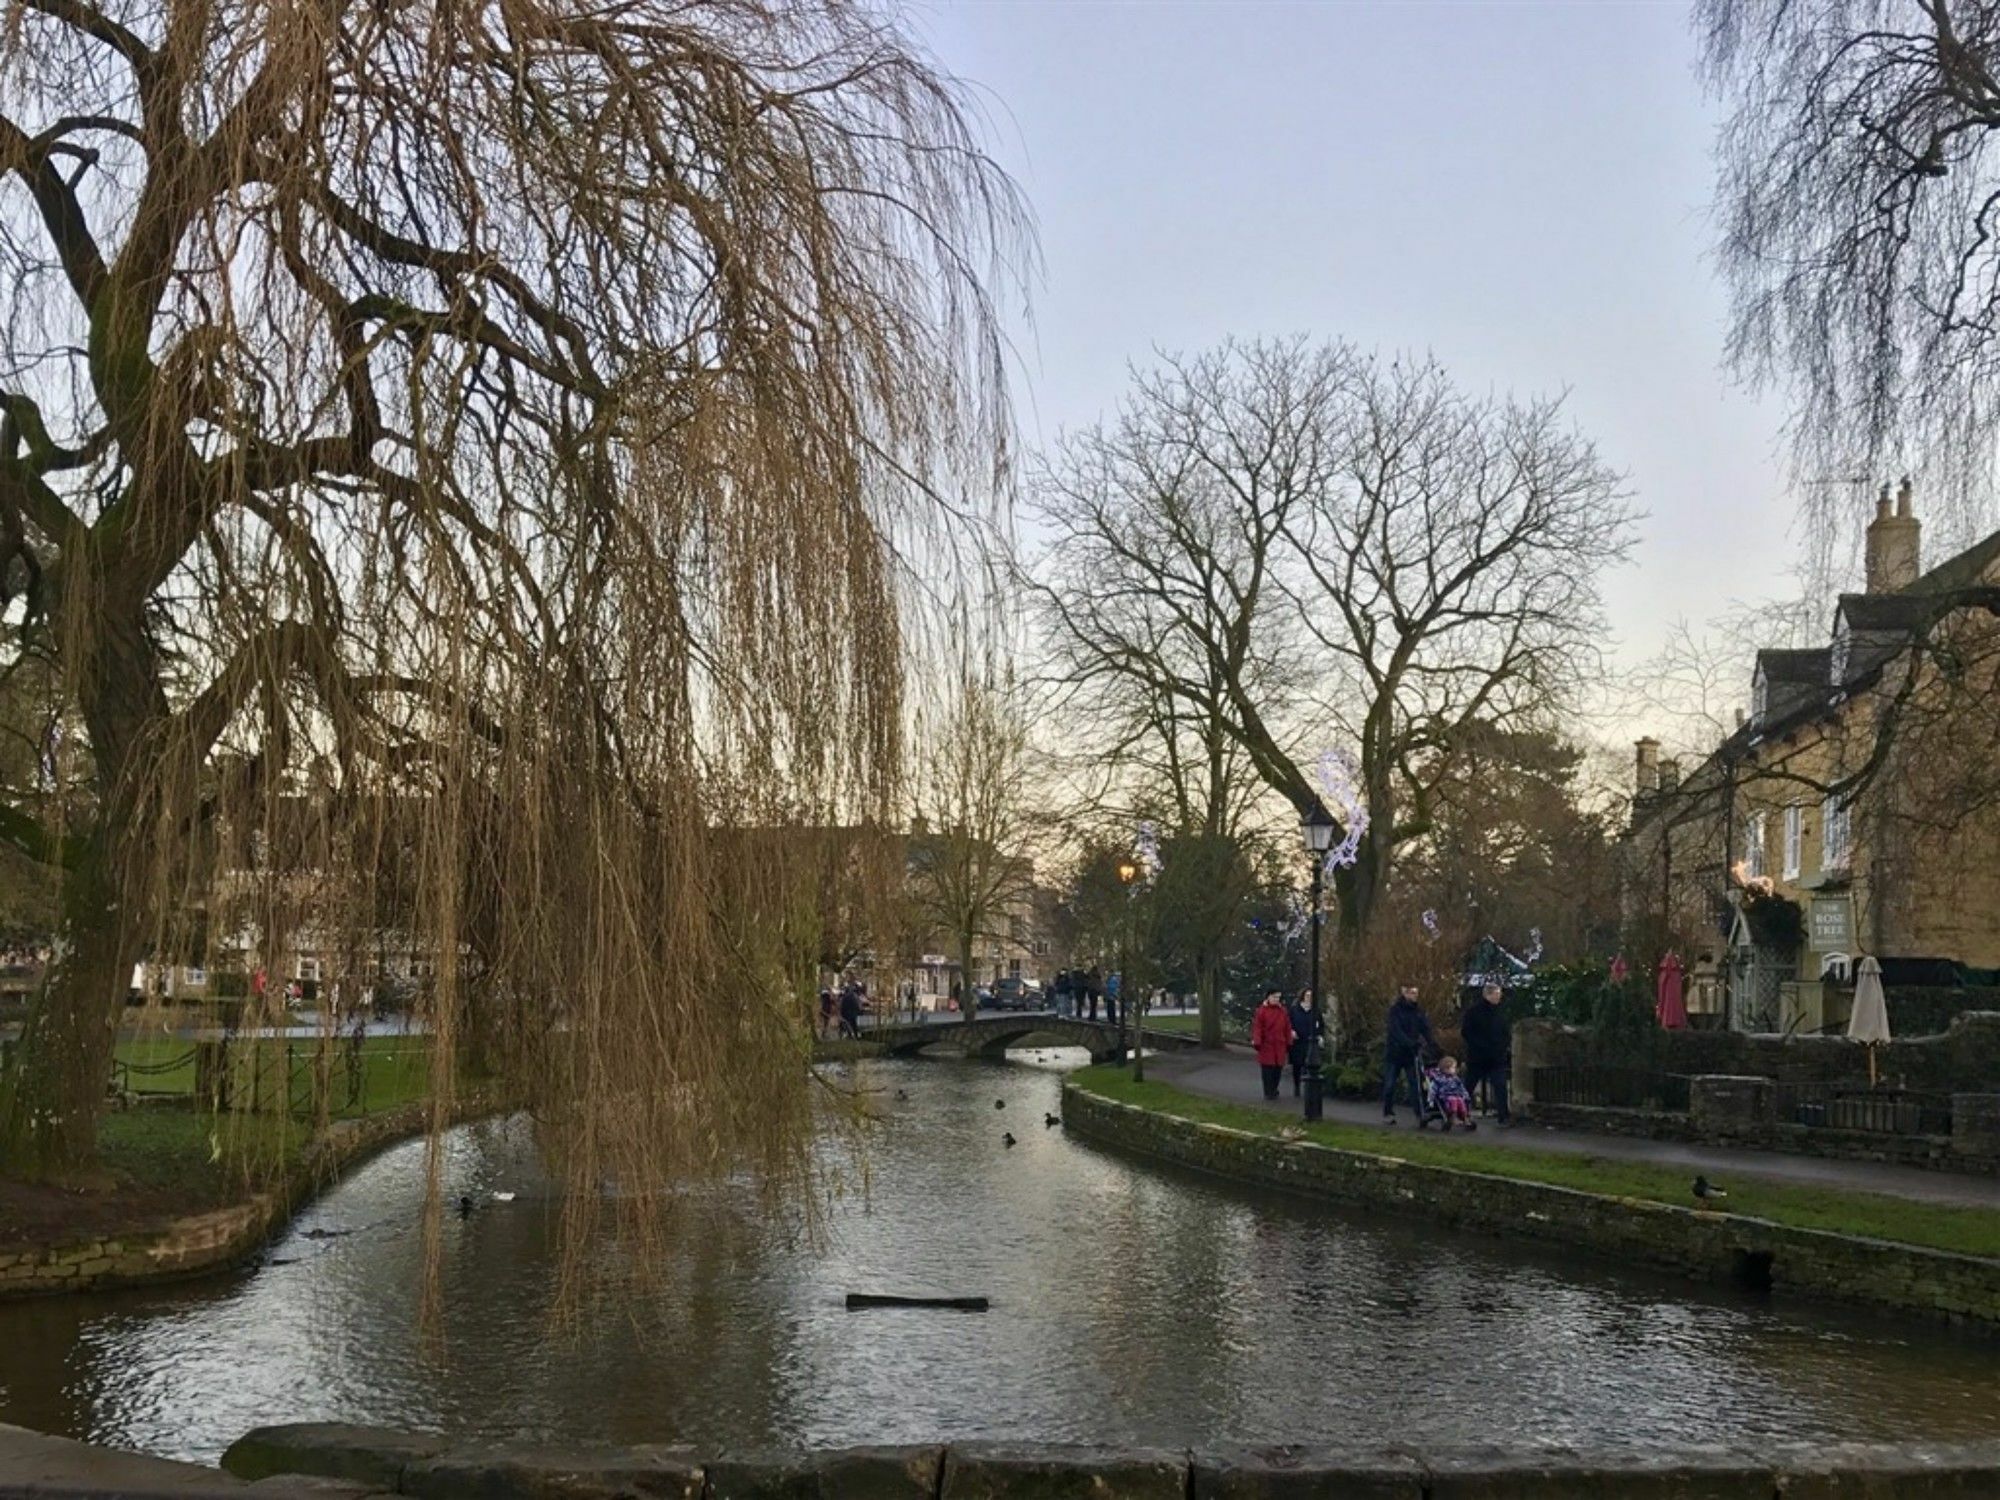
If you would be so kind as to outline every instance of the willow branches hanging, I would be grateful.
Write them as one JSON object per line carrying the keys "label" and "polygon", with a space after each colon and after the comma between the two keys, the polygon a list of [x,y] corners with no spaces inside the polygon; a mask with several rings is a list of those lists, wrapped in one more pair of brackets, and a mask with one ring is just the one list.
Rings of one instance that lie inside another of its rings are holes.
{"label": "willow branches hanging", "polygon": [[833,0],[129,0],[16,0],[0,33],[0,632],[11,682],[32,683],[49,750],[6,791],[0,833],[62,885],[59,951],[0,1096],[0,1170],[39,1176],[87,1170],[125,976],[138,958],[234,960],[279,975],[298,952],[338,954],[325,986],[337,1002],[362,991],[360,954],[394,949],[427,969],[437,1119],[473,1052],[537,1110],[573,1193],[567,1223],[578,1241],[596,1219],[597,1186],[752,1166],[779,1182],[804,1168],[807,1116],[799,914],[814,898],[784,861],[781,823],[880,818],[898,790],[902,588],[933,492],[991,489],[1007,426],[988,290],[1025,243],[1014,189],[984,158],[957,94],[884,19]]}

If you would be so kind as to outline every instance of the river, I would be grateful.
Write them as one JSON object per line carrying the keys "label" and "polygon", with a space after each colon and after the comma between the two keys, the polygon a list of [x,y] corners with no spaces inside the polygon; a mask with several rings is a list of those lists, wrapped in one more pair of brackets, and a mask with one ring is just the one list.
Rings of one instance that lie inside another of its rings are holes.
{"label": "river", "polygon": [[[696,1197],[666,1273],[565,1335],[550,1334],[549,1207],[524,1129],[498,1121],[457,1131],[448,1142],[447,1190],[479,1205],[445,1226],[442,1348],[420,1330],[422,1143],[385,1152],[311,1207],[253,1268],[161,1290],[0,1305],[0,1420],[164,1455],[208,1461],[254,1424],[295,1420],[355,1420],[507,1441],[684,1441],[704,1447],[817,1446],[977,1437],[1163,1445],[1334,1440],[1371,1444],[1606,1441],[1640,1450],[1765,1437],[1886,1439],[2000,1436],[2000,1342],[1815,1303],[1712,1291],[1590,1260],[1326,1209],[1115,1158],[1043,1125],[1060,1103],[1057,1059],[1019,1054],[1007,1065],[920,1061],[860,1063],[845,1074],[881,1099],[887,1118],[867,1150],[870,1188],[840,1197],[815,1242],[773,1233],[748,1189],[721,1188]],[[844,1293],[852,1290],[989,1295],[991,1312],[845,1311]]]}

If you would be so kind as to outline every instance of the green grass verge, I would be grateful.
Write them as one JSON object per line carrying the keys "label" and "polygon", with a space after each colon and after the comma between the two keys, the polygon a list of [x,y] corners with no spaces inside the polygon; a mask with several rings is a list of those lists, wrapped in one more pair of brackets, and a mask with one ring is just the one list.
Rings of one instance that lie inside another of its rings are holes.
{"label": "green grass verge", "polygon": [[[1322,1145],[1420,1164],[1476,1172],[1604,1195],[1692,1207],[1687,1173],[1682,1169],[1587,1156],[1559,1155],[1509,1147],[1481,1137],[1446,1137],[1324,1122],[1304,1126],[1305,1138]],[[1729,1211],[1792,1227],[1863,1236],[1988,1258],[2000,1258],[2000,1211],[1924,1203],[1876,1194],[1738,1178],[1728,1181]],[[1071,1082],[1100,1096],[1199,1123],[1214,1123],[1269,1137],[1301,1126],[1292,1117],[1200,1097],[1161,1083],[1134,1084],[1122,1068],[1094,1067],[1071,1074]]]}
{"label": "green grass verge", "polygon": [[[1170,1015],[1147,1014],[1145,1024],[1147,1029],[1186,1034],[1198,1034],[1200,1029],[1200,1016],[1191,1014],[1187,1015],[1176,1014]],[[1223,1026],[1223,1038],[1231,1040],[1242,1040],[1244,1035],[1242,1028],[1234,1027],[1226,1019]]]}
{"label": "green grass verge", "polygon": [[[357,1096],[350,1097],[347,1043],[336,1040],[327,1044],[327,1083],[330,1117],[345,1118],[377,1113],[421,1099],[428,1089],[430,1061],[428,1041],[420,1037],[385,1036],[364,1038],[361,1056],[362,1086]],[[282,1038],[257,1041],[240,1040],[232,1045],[232,1096],[239,1101],[275,1099],[288,1090],[295,1113],[311,1112],[312,1060],[319,1043],[313,1040],[293,1040],[289,1056]],[[171,1037],[122,1038],[116,1045],[117,1080],[139,1099],[192,1095],[195,1084],[194,1042]]]}

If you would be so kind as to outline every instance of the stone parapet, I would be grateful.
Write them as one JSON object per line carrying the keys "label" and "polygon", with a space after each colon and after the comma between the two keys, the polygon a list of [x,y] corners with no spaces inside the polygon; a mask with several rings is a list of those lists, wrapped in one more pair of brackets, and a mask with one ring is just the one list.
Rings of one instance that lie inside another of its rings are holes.
{"label": "stone parapet", "polygon": [[[316,1426],[263,1428],[240,1441],[223,1460],[225,1468],[273,1482],[269,1475],[396,1476],[384,1489],[445,1500],[488,1500],[667,1495],[715,1500],[1169,1500],[1493,1500],[1533,1496],[1537,1500],[1870,1500],[1990,1500],[2000,1493],[2000,1442],[1949,1445],[1689,1447],[1668,1453],[1542,1446],[1515,1448],[1436,1445],[1387,1450],[1335,1445],[1303,1447],[1197,1447],[1193,1451],[978,1442],[695,1459],[667,1449],[469,1452],[460,1455],[436,1439],[370,1429]],[[407,1461],[410,1444],[438,1445],[436,1457]],[[444,1473],[463,1476],[463,1489],[437,1484]]]}
{"label": "stone parapet", "polygon": [[1512,1448],[1424,1444],[1396,1451],[1337,1445],[1278,1448],[1220,1446],[1165,1450],[980,1442],[731,1456],[698,1455],[673,1447],[488,1448],[453,1445],[444,1438],[364,1427],[307,1424],[258,1429],[230,1449],[221,1471],[101,1448],[0,1425],[0,1499],[253,1500],[267,1494],[321,1500],[363,1500],[394,1495],[454,1500],[979,1500],[1411,1500],[1858,1500],[1991,1500],[2000,1493],[2000,1442],[1869,1445],[1760,1445],[1756,1450],[1696,1445],[1665,1452],[1535,1445]]}

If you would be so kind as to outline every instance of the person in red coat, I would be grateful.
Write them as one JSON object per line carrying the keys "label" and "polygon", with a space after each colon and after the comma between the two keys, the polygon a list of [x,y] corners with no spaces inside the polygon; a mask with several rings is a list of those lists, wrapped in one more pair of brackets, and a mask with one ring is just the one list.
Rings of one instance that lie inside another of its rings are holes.
{"label": "person in red coat", "polygon": [[1251,1029],[1251,1042],[1261,1068],[1264,1097],[1268,1100],[1276,1100],[1294,1033],[1290,1018],[1277,990],[1268,991],[1254,1014]]}

